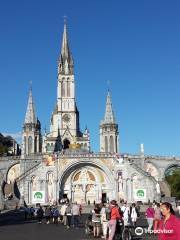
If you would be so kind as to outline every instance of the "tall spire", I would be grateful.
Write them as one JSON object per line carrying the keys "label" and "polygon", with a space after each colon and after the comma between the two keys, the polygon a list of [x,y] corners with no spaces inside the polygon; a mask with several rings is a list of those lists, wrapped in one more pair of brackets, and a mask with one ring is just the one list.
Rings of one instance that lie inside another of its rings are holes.
{"label": "tall spire", "polygon": [[62,57],[67,59],[68,58],[70,57],[70,52],[69,45],[68,41],[67,28],[66,22],[64,22],[64,29],[62,43],[61,51],[61,55]]}
{"label": "tall spire", "polygon": [[112,107],[111,95],[110,94],[109,89],[108,91],[106,103],[106,109],[105,113],[104,120],[101,121],[100,126],[100,151],[103,152],[110,152],[115,153],[119,152],[119,139],[118,124],[116,124],[114,114]]}
{"label": "tall spire", "polygon": [[64,74],[73,74],[73,60],[71,52],[69,46],[68,36],[67,31],[67,25],[65,20],[64,23],[64,28],[62,41],[61,52],[59,62],[59,73]]}
{"label": "tall spire", "polygon": [[26,113],[25,118],[25,123],[24,121],[25,125],[27,123],[37,123],[37,117],[36,119],[35,109],[33,101],[32,92],[32,87],[30,87],[28,102]]}
{"label": "tall spire", "polygon": [[103,122],[106,123],[115,123],[115,118],[114,113],[112,107],[112,102],[111,97],[109,89],[108,92],[106,102],[106,108],[104,120]]}

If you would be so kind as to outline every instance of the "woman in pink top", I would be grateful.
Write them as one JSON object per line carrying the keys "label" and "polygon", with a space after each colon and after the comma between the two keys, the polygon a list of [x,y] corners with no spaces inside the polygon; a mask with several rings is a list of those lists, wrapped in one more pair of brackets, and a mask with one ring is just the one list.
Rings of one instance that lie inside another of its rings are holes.
{"label": "woman in pink top", "polygon": [[160,204],[158,203],[156,203],[156,205],[154,217],[154,230],[156,231],[158,229],[159,223],[161,219],[162,215],[161,214]]}
{"label": "woman in pink top", "polygon": [[148,231],[149,233],[152,229],[153,225],[154,213],[155,213],[154,209],[150,204],[146,211],[146,213],[145,213],[148,224]]}
{"label": "woman in pink top", "polygon": [[179,240],[180,238],[180,220],[174,215],[174,211],[171,204],[167,202],[163,202],[161,206],[161,210],[163,217],[163,218],[160,222],[158,232],[158,240]]}

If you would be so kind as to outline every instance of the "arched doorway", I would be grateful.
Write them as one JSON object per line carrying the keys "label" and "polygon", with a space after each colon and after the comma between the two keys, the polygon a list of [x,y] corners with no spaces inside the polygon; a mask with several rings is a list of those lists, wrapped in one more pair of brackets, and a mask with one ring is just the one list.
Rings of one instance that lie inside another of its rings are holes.
{"label": "arched doorway", "polygon": [[68,139],[64,139],[63,143],[63,147],[64,149],[68,149],[70,144],[70,141]]}
{"label": "arched doorway", "polygon": [[91,205],[95,200],[96,204],[98,202],[104,201],[104,200],[106,196],[106,200],[110,200],[114,198],[115,197],[113,185],[112,175],[113,174],[107,171],[107,172],[102,168],[92,163],[83,163],[79,162],[74,165],[72,164],[62,175],[60,181],[60,186],[59,199],[63,198],[63,195],[66,195],[71,202],[85,203],[89,203],[90,201]]}

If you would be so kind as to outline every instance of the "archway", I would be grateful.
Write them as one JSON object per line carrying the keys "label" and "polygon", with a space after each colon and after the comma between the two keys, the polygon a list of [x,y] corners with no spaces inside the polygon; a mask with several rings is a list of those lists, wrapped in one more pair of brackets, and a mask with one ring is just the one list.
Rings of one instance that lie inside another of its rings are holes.
{"label": "archway", "polygon": [[69,199],[73,202],[75,201],[79,203],[85,203],[101,202],[104,195],[106,194],[107,199],[111,199],[115,197],[114,193],[112,173],[104,167],[99,166],[91,162],[76,162],[69,166],[62,174],[60,178],[59,184],[60,188],[59,194],[60,200],[65,193]]}
{"label": "archway", "polygon": [[68,139],[64,139],[63,143],[63,147],[64,149],[68,149],[70,144],[70,141]]}

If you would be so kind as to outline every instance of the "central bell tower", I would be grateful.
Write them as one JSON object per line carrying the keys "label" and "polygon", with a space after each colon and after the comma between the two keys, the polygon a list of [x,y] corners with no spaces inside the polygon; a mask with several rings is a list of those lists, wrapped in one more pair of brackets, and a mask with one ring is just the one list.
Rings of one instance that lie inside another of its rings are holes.
{"label": "central bell tower", "polygon": [[44,146],[46,146],[45,152],[48,149],[52,150],[54,146],[54,142],[57,137],[61,140],[62,147],[66,148],[75,142],[79,144],[88,151],[90,148],[89,131],[88,133],[87,128],[84,133],[81,133],[79,123],[79,113],[76,102],[75,91],[74,68],[74,63],[71,51],[70,50],[67,29],[67,25],[64,21],[64,28],[62,40],[61,51],[59,56],[58,65],[57,90],[57,99],[55,107],[51,117],[50,128],[50,133],[45,136],[44,142]]}
{"label": "central bell tower", "polygon": [[69,46],[66,22],[64,24],[64,29],[62,43],[61,51],[59,59],[58,68],[58,76],[57,97],[57,101],[58,121],[60,125],[61,132],[62,136],[68,130],[71,136],[78,136],[79,134],[79,113],[76,105],[75,96],[75,91],[74,70],[74,66],[73,59]]}

